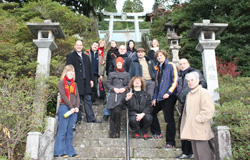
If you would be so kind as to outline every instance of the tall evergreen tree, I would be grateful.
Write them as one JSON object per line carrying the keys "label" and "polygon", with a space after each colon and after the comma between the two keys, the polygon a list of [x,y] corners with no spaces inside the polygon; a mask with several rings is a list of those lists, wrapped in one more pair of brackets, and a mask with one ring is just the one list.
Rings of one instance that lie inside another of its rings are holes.
{"label": "tall evergreen tree", "polygon": [[127,0],[124,2],[123,9],[122,11],[125,12],[129,13],[136,12],[134,13],[138,12],[142,12],[144,11],[142,2],[140,1],[142,0],[137,0],[129,1],[131,0]]}

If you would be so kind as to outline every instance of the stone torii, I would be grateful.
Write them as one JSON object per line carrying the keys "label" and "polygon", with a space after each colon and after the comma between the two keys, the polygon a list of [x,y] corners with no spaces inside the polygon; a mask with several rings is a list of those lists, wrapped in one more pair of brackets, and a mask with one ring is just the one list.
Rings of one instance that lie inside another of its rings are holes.
{"label": "stone torii", "polygon": [[[109,41],[113,40],[112,39],[113,29],[113,23],[114,21],[129,22],[134,22],[135,28],[135,38],[136,36],[135,42],[140,42],[139,31],[139,22],[143,22],[145,20],[139,20],[138,17],[142,17],[146,15],[146,14],[142,12],[138,13],[120,13],[108,12],[102,11],[103,14],[107,16],[111,16],[110,17],[109,19],[104,19],[104,21],[109,21],[109,29],[110,37]],[[114,16],[119,16],[122,18],[120,19],[114,19]],[[127,19],[127,16],[132,17],[134,17],[134,19]]]}

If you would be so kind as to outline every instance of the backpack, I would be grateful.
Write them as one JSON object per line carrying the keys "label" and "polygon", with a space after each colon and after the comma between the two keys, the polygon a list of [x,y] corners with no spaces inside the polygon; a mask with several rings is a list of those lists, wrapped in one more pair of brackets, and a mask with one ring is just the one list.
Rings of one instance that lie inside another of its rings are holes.
{"label": "backpack", "polygon": [[102,81],[99,81],[97,87],[97,97],[100,99],[105,99],[106,98],[106,94],[103,83]]}

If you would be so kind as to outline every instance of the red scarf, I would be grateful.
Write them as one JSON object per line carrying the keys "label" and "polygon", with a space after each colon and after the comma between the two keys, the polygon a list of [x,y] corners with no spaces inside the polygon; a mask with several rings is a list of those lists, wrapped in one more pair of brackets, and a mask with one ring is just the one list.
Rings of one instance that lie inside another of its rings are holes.
{"label": "red scarf", "polygon": [[[64,79],[64,83],[65,93],[70,102],[70,95],[72,92],[75,96],[76,94],[76,88],[75,83],[73,79],[74,78],[70,79],[65,75]],[[67,81],[70,81],[70,85],[69,85]],[[63,101],[62,98],[61,101]]]}
{"label": "red scarf", "polygon": [[122,72],[126,70],[124,68],[120,69],[119,70],[116,66],[115,69],[115,70],[121,73]]}

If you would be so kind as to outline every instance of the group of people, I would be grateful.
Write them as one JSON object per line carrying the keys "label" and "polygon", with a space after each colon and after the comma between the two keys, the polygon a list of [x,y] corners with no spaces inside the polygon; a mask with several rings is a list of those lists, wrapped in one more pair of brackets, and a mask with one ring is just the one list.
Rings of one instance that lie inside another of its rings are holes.
{"label": "group of people", "polygon": [[[111,47],[105,56],[104,52],[105,46],[105,41],[93,42],[89,50],[83,52],[83,41],[77,40],[74,46],[75,50],[66,56],[66,66],[63,71],[58,87],[61,97],[61,102],[57,113],[59,122],[59,126],[55,144],[54,157],[68,157],[66,156],[78,157],[72,145],[73,134],[76,123],[81,123],[82,119],[83,107],[86,115],[86,121],[89,123],[101,123],[101,121],[96,119],[91,105],[95,102],[98,81],[102,81],[105,71],[107,76],[107,84],[108,92],[106,105],[103,118],[105,120],[109,119],[110,127],[109,138],[120,138],[120,128],[122,109],[127,108],[129,112],[129,121],[131,129],[135,130],[135,138],[142,138],[146,140],[150,138],[162,140],[163,136],[157,114],[162,110],[166,124],[166,145],[162,146],[165,149],[175,148],[175,144],[176,126],[174,116],[174,112],[176,101],[179,100],[181,106],[181,114],[179,122],[180,136],[182,140],[182,149],[183,153],[177,157],[182,159],[191,158],[206,160],[211,158],[208,142],[213,136],[210,125],[210,120],[213,116],[214,110],[213,102],[206,89],[206,82],[200,71],[190,67],[188,60],[184,58],[179,61],[180,72],[175,64],[168,60],[168,53],[164,50],[159,49],[159,44],[157,39],[153,39],[151,49],[147,54],[144,48],[135,49],[135,42],[132,40],[128,41],[127,46],[122,45],[117,48],[115,41],[111,41]],[[68,110],[72,113],[69,117],[65,118],[63,116]],[[151,129],[152,137],[148,137],[148,130]]]}

